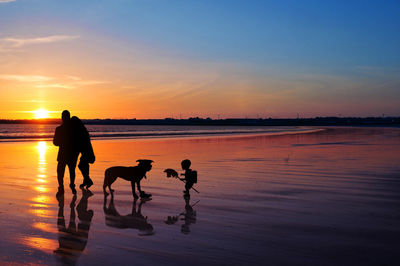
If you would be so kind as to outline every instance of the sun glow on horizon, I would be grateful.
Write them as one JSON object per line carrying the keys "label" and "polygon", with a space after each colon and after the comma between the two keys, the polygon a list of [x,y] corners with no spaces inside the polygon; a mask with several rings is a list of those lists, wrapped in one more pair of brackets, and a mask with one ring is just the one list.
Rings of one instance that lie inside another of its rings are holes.
{"label": "sun glow on horizon", "polygon": [[45,109],[41,108],[43,109],[38,109],[34,111],[33,112],[35,119],[42,119],[49,118],[49,111]]}

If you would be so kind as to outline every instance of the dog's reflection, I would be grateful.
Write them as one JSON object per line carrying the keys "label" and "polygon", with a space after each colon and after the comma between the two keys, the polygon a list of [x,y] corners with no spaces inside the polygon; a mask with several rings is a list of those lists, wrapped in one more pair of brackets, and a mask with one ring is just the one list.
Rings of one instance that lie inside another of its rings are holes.
{"label": "dog's reflection", "polygon": [[105,221],[106,225],[112,227],[122,229],[133,228],[131,229],[136,229],[140,232],[138,234],[142,236],[150,235],[154,234],[153,226],[147,221],[147,217],[143,216],[141,212],[142,205],[147,201],[142,199],[137,207],[137,198],[133,202],[132,210],[131,214],[125,215],[120,215],[116,209],[114,203],[114,198],[112,193],[111,198],[107,208],[107,196],[104,197],[104,201],[103,208],[105,216]]}
{"label": "dog's reflection", "polygon": [[189,234],[190,232],[190,225],[196,223],[196,215],[197,217],[196,211],[192,208],[200,201],[198,201],[192,205],[190,205],[190,198],[186,197],[185,198],[185,211],[175,216],[168,216],[166,220],[164,222],[169,225],[175,224],[179,219],[181,217],[180,221],[181,220],[185,222],[181,225],[181,232],[184,234]]}
{"label": "dog's reflection", "polygon": [[68,227],[66,225],[64,215],[64,194],[57,194],[57,199],[59,204],[59,208],[57,224],[59,233],[58,235],[59,247],[53,252],[59,255],[63,262],[70,264],[76,262],[76,261],[85,248],[87,243],[90,227],[93,216],[93,210],[87,210],[88,206],[88,198],[93,195],[89,190],[83,190],[81,199],[76,207],[79,221],[76,227],[76,221],[75,206],[77,198],[75,194],[70,204],[70,217]]}

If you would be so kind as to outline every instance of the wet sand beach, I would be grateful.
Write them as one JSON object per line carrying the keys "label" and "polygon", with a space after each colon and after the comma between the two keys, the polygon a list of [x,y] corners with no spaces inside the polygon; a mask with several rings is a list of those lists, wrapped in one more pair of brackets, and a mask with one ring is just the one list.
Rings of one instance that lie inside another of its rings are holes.
{"label": "wet sand beach", "polygon": [[[272,135],[220,136],[184,138],[93,140],[96,162],[91,167],[91,176],[95,183],[91,189],[92,195],[79,189],[75,200],[68,187],[68,170],[65,179],[65,195],[63,201],[56,198],[57,185],[56,170],[57,148],[48,141],[10,142],[0,143],[0,264],[33,265],[75,264],[80,265],[175,265],[179,264],[204,265],[399,265],[400,209],[400,128],[328,128],[319,132]],[[142,182],[142,189],[154,195],[150,202],[133,201],[130,184],[120,178],[114,184],[115,193],[112,203],[110,196],[105,199],[102,189],[105,168],[113,166],[134,166],[137,159],[154,159],[153,168]],[[180,161],[187,158],[192,161],[192,169],[198,171],[198,183],[195,187],[200,193],[192,191],[189,204],[182,197],[184,186],[179,180],[165,178],[164,168],[180,169]],[[77,168],[77,184],[81,183],[82,177]]]}

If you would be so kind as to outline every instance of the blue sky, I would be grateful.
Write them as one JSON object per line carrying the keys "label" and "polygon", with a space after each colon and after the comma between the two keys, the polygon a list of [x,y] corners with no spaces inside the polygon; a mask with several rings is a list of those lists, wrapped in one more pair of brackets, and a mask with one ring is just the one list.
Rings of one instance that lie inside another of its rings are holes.
{"label": "blue sky", "polygon": [[[139,61],[146,65],[147,73],[151,78],[152,70],[157,77],[161,72],[160,65],[201,72],[202,77],[216,73],[218,77],[213,77],[214,89],[218,91],[218,97],[224,98],[223,93],[229,94],[228,84],[231,77],[237,85],[247,83],[239,91],[249,88],[250,94],[257,92],[268,101],[268,96],[282,101],[282,110],[277,106],[270,110],[257,103],[260,110],[244,108],[239,114],[233,104],[228,109],[211,111],[236,116],[269,112],[274,116],[290,116],[295,111],[286,112],[293,103],[300,103],[298,109],[308,105],[306,116],[335,114],[333,101],[338,101],[346,115],[377,115],[383,112],[400,116],[400,77],[400,33],[400,1],[238,1],[167,1],[90,0],[80,1],[29,0],[18,0],[0,4],[0,38],[31,38],[55,36],[80,36],[63,47],[58,47],[61,42],[47,48],[48,55],[56,58],[62,48],[72,55],[86,54],[95,66],[97,59],[113,66],[120,73],[112,77],[115,87],[121,86],[114,81],[117,76],[128,81],[128,70],[146,71],[133,63]],[[330,109],[319,106],[315,102],[328,98],[332,99]],[[14,51],[0,53],[0,59],[12,61],[10,56]],[[276,91],[289,89],[294,94],[277,96]],[[178,75],[163,75],[163,80],[180,79]],[[198,112],[206,114],[206,105],[199,103]],[[44,54],[37,45],[31,48],[38,54]],[[215,86],[215,80],[225,80]],[[303,89],[296,92],[297,83]],[[251,98],[243,105],[250,106]],[[162,88],[154,88],[158,93]],[[387,100],[385,104],[376,102]],[[21,73],[2,73],[17,75]]]}

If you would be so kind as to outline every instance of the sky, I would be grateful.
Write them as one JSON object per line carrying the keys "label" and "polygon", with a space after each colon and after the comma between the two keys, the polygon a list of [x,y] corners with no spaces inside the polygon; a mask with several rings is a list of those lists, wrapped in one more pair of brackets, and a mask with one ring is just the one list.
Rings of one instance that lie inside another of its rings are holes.
{"label": "sky", "polygon": [[59,117],[62,110],[67,109],[82,118],[144,118],[187,117],[236,118],[243,117],[280,118],[326,116],[400,116],[400,1],[328,0],[263,0],[140,0],[0,0],[0,119],[34,118],[40,108],[51,117]]}

